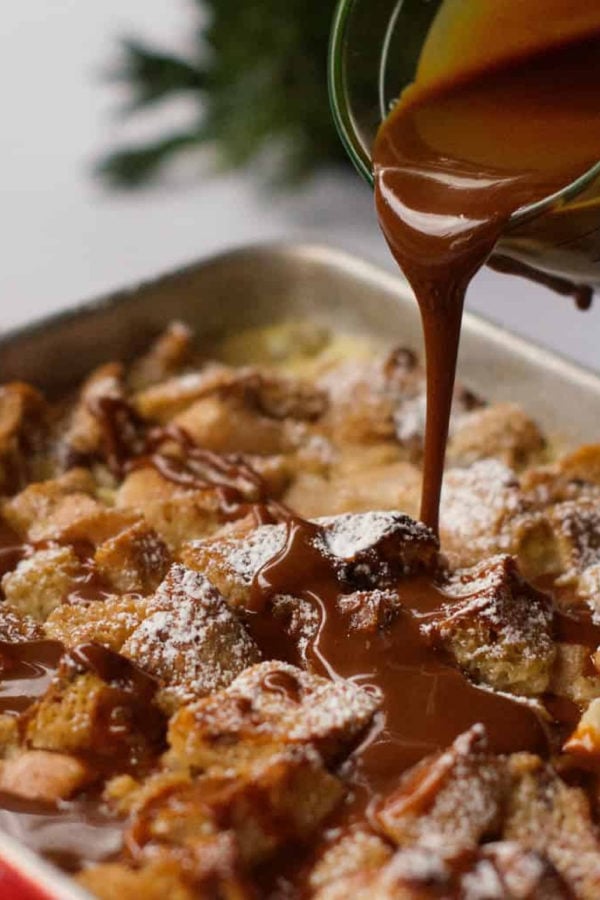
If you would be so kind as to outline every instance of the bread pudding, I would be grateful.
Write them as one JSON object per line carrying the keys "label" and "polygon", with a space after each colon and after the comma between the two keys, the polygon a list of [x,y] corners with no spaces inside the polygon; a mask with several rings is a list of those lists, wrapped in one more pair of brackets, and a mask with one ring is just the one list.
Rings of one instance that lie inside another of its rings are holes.
{"label": "bread pudding", "polygon": [[133,363],[106,362],[66,397],[50,401],[32,386],[15,382],[0,387],[0,827],[66,870],[93,896],[109,900],[299,898],[368,900],[598,898],[600,882],[600,444],[560,453],[527,412],[514,404],[493,404],[461,385],[455,391],[439,539],[417,519],[423,449],[425,378],[421,363],[409,349],[392,352],[295,323],[238,335],[201,354],[187,326],[175,322]]}

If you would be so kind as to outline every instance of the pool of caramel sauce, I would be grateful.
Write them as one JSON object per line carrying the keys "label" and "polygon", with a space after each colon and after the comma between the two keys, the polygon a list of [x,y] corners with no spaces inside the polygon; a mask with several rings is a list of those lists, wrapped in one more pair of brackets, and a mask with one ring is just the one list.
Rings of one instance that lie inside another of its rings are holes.
{"label": "pool of caramel sauce", "polygon": [[[421,519],[437,531],[442,477],[465,293],[476,272],[486,263],[515,211],[555,194],[580,176],[600,159],[600,30],[568,44],[551,46],[470,75],[449,75],[442,81],[421,87],[418,81],[406,91],[380,129],[373,152],[377,210],[381,227],[395,258],[415,292],[423,322],[427,368],[427,414]],[[583,306],[589,304],[590,289],[574,289],[577,302]],[[564,281],[545,280],[562,292],[571,290]],[[494,58],[494,24],[489,27],[490,58]],[[503,258],[497,265],[515,271],[515,264]],[[518,266],[517,273],[531,275]],[[460,72],[460,55],[455,62]]]}

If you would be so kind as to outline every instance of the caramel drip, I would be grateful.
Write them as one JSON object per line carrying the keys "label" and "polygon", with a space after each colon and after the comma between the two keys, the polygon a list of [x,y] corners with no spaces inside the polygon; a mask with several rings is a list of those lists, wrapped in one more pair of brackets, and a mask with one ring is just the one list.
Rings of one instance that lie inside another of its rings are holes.
{"label": "caramel drip", "polygon": [[572,298],[577,309],[585,311],[590,309],[593,303],[594,289],[588,285],[581,284],[540,271],[531,266],[501,254],[493,254],[486,264],[495,271],[518,276],[548,288],[559,295]]}
{"label": "caramel drip", "polygon": [[[427,413],[421,518],[437,531],[444,461],[464,299],[471,280],[493,252],[513,213],[562,189],[594,164],[600,155],[600,107],[596,87],[600,74],[600,35],[592,32],[586,39],[547,50],[467,76],[462,73],[460,47],[456,51],[456,78],[451,74],[437,86],[420,87],[419,81],[405,93],[381,128],[373,151],[377,209],[381,226],[393,254],[415,291],[422,317],[427,363]],[[589,305],[590,289],[541,275],[540,280],[561,292],[572,294],[580,307]],[[493,60],[494,28],[489,29],[490,56]],[[525,271],[511,260],[510,270]],[[494,265],[507,268],[501,257]]]}
{"label": "caramel drip", "polygon": [[[73,588],[65,599],[65,602],[85,602],[101,600],[113,592],[110,586],[103,578],[97,568],[94,559],[95,549],[92,544],[82,541],[74,541],[67,544],[73,551],[81,564],[79,573],[73,579]],[[10,527],[7,523],[0,519],[0,580],[3,575],[13,571],[23,559],[26,559],[36,552],[59,546],[55,541],[25,542]]]}
{"label": "caramel drip", "polygon": [[188,489],[213,491],[217,498],[220,516],[223,521],[235,520],[249,514],[253,514],[258,525],[281,521],[284,507],[269,499],[267,485],[259,474],[238,454],[221,455],[199,447],[183,428],[172,424],[162,427],[153,427],[140,417],[125,399],[104,397],[93,402],[90,408],[102,427],[104,454],[107,464],[117,478],[123,478],[127,473],[140,468],[152,467],[166,480]]}
{"label": "caramel drip", "polygon": [[105,646],[95,643],[84,643],[65,653],[63,661],[64,666],[77,672],[92,672],[108,685],[129,694],[134,694],[138,701],[143,704],[150,704],[154,697],[158,686],[158,682],[127,658]]}
{"label": "caramel drip", "polygon": [[295,702],[299,702],[301,698],[301,686],[294,676],[284,671],[268,673],[262,681],[262,687],[269,692],[278,694]]}
{"label": "caramel drip", "polygon": [[89,410],[96,418],[100,426],[105,460],[111,472],[118,478],[123,476],[125,466],[132,457],[138,456],[145,453],[147,424],[136,412],[131,405],[124,398],[104,396],[92,399],[89,404]]}
{"label": "caramel drip", "polygon": [[557,641],[565,643],[583,645],[592,651],[596,651],[600,646],[600,626],[593,621],[591,612],[588,607],[582,605],[568,613],[564,611],[555,613],[554,619],[555,625],[555,636]]}
{"label": "caramel drip", "polygon": [[26,554],[26,549],[17,533],[0,517],[0,579],[8,572],[12,571]]}
{"label": "caramel drip", "polygon": [[21,713],[37,699],[44,694],[55,673],[64,650],[62,643],[50,640],[37,640],[17,642],[0,642],[0,713],[5,714],[17,715]]}

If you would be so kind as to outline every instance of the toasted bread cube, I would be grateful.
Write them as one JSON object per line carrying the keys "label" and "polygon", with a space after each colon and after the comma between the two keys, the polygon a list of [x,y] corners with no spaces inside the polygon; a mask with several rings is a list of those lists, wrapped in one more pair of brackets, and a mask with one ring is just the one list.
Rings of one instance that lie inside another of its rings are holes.
{"label": "toasted bread cube", "polygon": [[568,900],[572,896],[553,866],[543,857],[533,852],[528,852],[511,842],[494,842],[453,858],[443,846],[420,846],[399,850],[383,867],[355,873],[326,884],[314,896],[314,900],[346,900],[349,896],[356,900],[422,900],[435,897],[495,898],[506,900],[520,900],[537,897],[547,900]]}
{"label": "toasted bread cube", "polygon": [[506,768],[502,758],[487,753],[485,747],[485,732],[481,724],[459,736],[450,748],[435,757],[424,760],[406,774],[397,790],[387,797],[377,813],[377,821],[384,834],[403,847],[416,844],[444,846],[449,853],[469,848],[484,838],[496,833],[502,818],[502,805],[508,786]]}
{"label": "toasted bread cube", "polygon": [[294,477],[294,465],[290,456],[282,454],[275,455],[245,455],[245,461],[259,477],[264,485],[266,494],[271,498],[280,498]]}
{"label": "toasted bread cube", "polygon": [[536,424],[516,403],[499,403],[464,414],[455,422],[448,445],[448,461],[450,465],[468,466],[479,460],[496,458],[512,469],[518,470],[536,463],[544,452],[546,444],[544,437]]}
{"label": "toasted bread cube", "polygon": [[[417,365],[414,355],[409,351],[402,357],[398,354],[399,365],[393,365],[394,371],[390,379],[379,360],[345,360],[325,373],[318,382],[329,393],[330,405],[326,420],[327,427],[336,444],[371,444],[394,439],[404,445],[413,445],[416,437],[420,448],[422,437],[421,424],[423,417],[414,415],[415,402],[420,403],[424,390],[424,370]],[[417,420],[419,435],[414,434]]]}
{"label": "toasted bread cube", "polygon": [[552,528],[543,513],[530,507],[514,473],[497,460],[483,460],[466,469],[453,469],[446,474],[442,495],[440,519],[440,533],[443,550],[448,556],[453,567],[469,567],[493,555],[506,553],[517,556],[521,570],[526,578],[533,578],[556,569],[555,543]]}
{"label": "toasted bread cube", "polygon": [[323,412],[326,405],[326,395],[312,384],[297,379],[249,368],[234,369],[213,363],[203,367],[200,371],[186,373],[160,382],[138,393],[134,399],[135,407],[141,415],[164,424],[176,417],[180,425],[183,421],[192,422],[192,427],[187,429],[191,434],[197,422],[195,413],[189,420],[185,414],[194,405],[202,400],[211,399],[235,403],[242,411],[255,416],[263,428],[266,419],[281,420],[289,418],[300,421],[315,421]]}
{"label": "toasted bread cube", "polygon": [[99,572],[114,589],[120,592],[136,592],[147,595],[156,589],[166,574],[170,563],[170,555],[166,546],[153,529],[146,524],[143,520],[139,520],[114,536],[105,541],[97,548],[94,559]]}
{"label": "toasted bread cube", "polygon": [[295,443],[285,421],[272,419],[255,410],[249,409],[235,397],[208,396],[197,401],[185,411],[180,413],[173,419],[174,423],[184,429],[198,445],[218,453],[239,453],[263,455],[281,454],[294,448]]}
{"label": "toasted bread cube", "polygon": [[557,643],[555,659],[549,687],[550,691],[558,696],[565,697],[580,705],[585,705],[595,698],[600,697],[600,676],[595,668],[591,663],[591,648],[579,644],[563,643]]}
{"label": "toasted bread cube", "polygon": [[97,502],[82,496],[72,495],[61,502],[53,515],[30,532],[32,540],[55,540],[72,543],[80,542],[98,546],[129,527],[137,520],[137,516],[127,511],[108,508]]}
{"label": "toasted bread cube", "polygon": [[184,322],[175,321],[170,323],[156,339],[145,354],[134,361],[129,372],[128,380],[132,388],[136,390],[141,390],[159,382],[173,374],[183,367],[191,357],[193,334],[191,330]]}
{"label": "toasted bread cube", "polygon": [[573,452],[561,458],[556,465],[558,470],[562,476],[572,482],[577,482],[600,486],[600,444],[582,445]]}
{"label": "toasted bread cube", "polygon": [[221,387],[227,387],[231,382],[231,370],[219,364],[209,364],[199,370],[178,374],[155,383],[139,391],[133,398],[134,407],[141,416],[164,425],[180,413],[185,411],[201,398],[218,393]]}
{"label": "toasted bread cube", "polygon": [[554,532],[558,560],[557,573],[561,574],[559,584],[576,583],[583,570],[600,563],[600,514],[597,501],[581,497],[579,500],[570,500],[554,506],[547,512]]}
{"label": "toasted bread cube", "polygon": [[50,802],[67,799],[97,778],[92,768],[76,757],[43,750],[27,750],[0,763],[0,789],[28,799]]}
{"label": "toasted bread cube", "polygon": [[12,449],[12,441],[25,429],[32,424],[31,420],[39,420],[43,419],[47,410],[46,403],[42,395],[34,388],[24,382],[13,382],[0,385],[0,453],[4,454]]}
{"label": "toasted bread cube", "polygon": [[260,656],[257,646],[216,589],[200,574],[176,564],[172,568],[149,605],[147,616],[126,640],[121,652],[159,680],[163,687],[162,700],[175,706],[225,687],[247,667],[257,662]]}
{"label": "toasted bread cube", "polygon": [[42,539],[37,537],[36,526],[50,518],[64,498],[72,494],[78,495],[85,494],[90,498],[96,488],[91,472],[80,468],[72,470],[58,478],[32,484],[4,504],[2,510],[4,517],[9,524],[21,537],[33,540]]}
{"label": "toasted bread cube", "polygon": [[320,758],[312,748],[293,746],[261,758],[231,774],[204,775],[192,781],[182,781],[167,786],[161,795],[155,795],[139,807],[133,817],[128,842],[137,847],[156,842],[178,846],[192,841],[199,835],[208,835],[221,831],[231,831],[235,834],[243,862],[254,863],[266,858],[284,843],[305,840],[315,831],[344,795],[341,782],[323,768]]}
{"label": "toasted bread cube", "polygon": [[483,680],[498,690],[533,696],[541,694],[547,690],[555,657],[555,646],[552,633],[553,613],[551,599],[532,588],[520,575],[515,558],[504,555],[494,557],[470,569],[456,571],[444,591],[449,600],[423,629],[440,639],[462,668],[479,680]]}
{"label": "toasted bread cube", "polygon": [[84,644],[64,656],[56,675],[43,697],[25,712],[23,717],[25,742],[32,748],[79,754],[90,753],[112,765],[135,765],[154,756],[161,748],[164,731],[163,717],[152,703],[156,687],[152,679],[142,673],[127,659],[99,645]]}
{"label": "toasted bread cube", "polygon": [[593,900],[600,894],[600,844],[597,828],[592,816],[589,800],[581,788],[567,786],[555,773],[551,767],[538,762],[525,768],[517,757],[513,769],[513,786],[508,799],[503,835],[506,840],[515,841],[524,848],[540,853],[550,861],[561,876],[572,895],[585,900]]}
{"label": "toasted bread cube", "polygon": [[351,747],[365,730],[380,705],[380,698],[373,692],[364,690],[347,681],[332,682],[278,661],[269,661],[253,666],[244,672],[224,691],[182,708],[171,720],[169,726],[170,761],[176,765],[198,769],[233,769],[244,765],[270,748],[296,744],[313,746],[327,760],[337,758]]}
{"label": "toasted bread cube", "polygon": [[366,465],[354,471],[336,471],[329,477],[309,472],[300,474],[284,497],[286,503],[301,515],[309,517],[346,513],[358,513],[378,509],[401,510],[408,515],[416,516],[418,512],[421,472],[413,465],[405,460]]}
{"label": "toasted bread cube", "polygon": [[581,718],[574,732],[564,745],[564,751],[580,757],[593,759],[600,756],[600,697],[591,701]]}
{"label": "toasted bread cube", "polygon": [[415,521],[405,514],[393,511],[371,511],[366,513],[341,515],[317,520],[322,529],[320,534],[315,540],[315,544],[333,564],[342,583],[354,586],[384,588],[395,585],[398,578],[423,572],[433,572],[438,564],[438,542],[433,532],[421,523]]}
{"label": "toasted bread cube", "polygon": [[105,864],[86,871],[79,878],[80,883],[100,896],[117,900],[147,898],[188,900],[252,900],[255,895],[242,873],[236,840],[232,833],[222,832],[217,834],[196,834],[187,844],[170,847],[164,844],[144,849],[138,856],[135,869],[128,869],[122,864]]}
{"label": "toasted bread cube", "polygon": [[[377,587],[386,588],[401,576],[434,569],[438,561],[436,538],[430,530],[401,513],[382,511],[317,519],[316,524],[322,528],[314,544],[331,566],[341,585],[362,588]],[[229,538],[190,543],[182,549],[182,558],[186,565],[205,573],[232,605],[243,605],[249,602],[253,580],[262,567],[285,547],[288,532],[286,525],[266,525],[258,528],[242,539]],[[290,591],[303,585],[290,585]]]}
{"label": "toasted bread cube", "polygon": [[175,860],[152,862],[140,868],[132,869],[121,863],[105,863],[82,870],[76,877],[78,884],[100,900],[167,900],[196,900],[200,897],[204,900],[193,885],[186,884],[182,877],[181,865]]}
{"label": "toasted bread cube", "polygon": [[152,527],[171,550],[177,550],[182,543],[193,538],[201,538],[213,532],[220,525],[219,503],[216,491],[211,488],[192,490],[185,488],[168,481],[152,468],[141,468],[130,473],[124,480],[117,493],[116,504],[119,509],[126,510],[130,509],[143,516],[148,525]]}
{"label": "toasted bread cube", "polygon": [[389,860],[393,855],[392,847],[381,837],[367,828],[358,826],[343,834],[337,841],[327,848],[310,873],[309,884],[311,890],[317,891],[325,887],[360,873],[364,875],[370,872],[378,872]]}
{"label": "toasted bread cube", "polygon": [[69,423],[64,438],[66,461],[76,460],[84,463],[99,453],[102,443],[102,428],[92,408],[92,404],[102,398],[121,398],[123,394],[123,380],[124,370],[122,364],[111,361],[96,368],[82,384],[77,402],[71,414]]}
{"label": "toasted bread cube", "polygon": [[8,714],[0,714],[0,757],[4,758],[10,755],[16,751],[20,744],[20,738],[18,720],[14,715]]}
{"label": "toasted bread cube", "polygon": [[125,596],[107,596],[103,601],[95,601],[89,604],[78,603],[59,606],[50,615],[45,623],[45,633],[53,639],[62,641],[68,648],[84,643],[94,642],[106,646],[115,651],[120,651],[126,640],[138,626],[147,612],[149,598],[142,598],[135,594]]}
{"label": "toasted bread cube", "polygon": [[1,582],[3,591],[7,600],[18,612],[29,616],[39,622],[44,622],[50,613],[63,602],[75,585],[77,576],[81,574],[81,564],[71,548],[57,546],[35,552],[30,556],[20,562],[15,570],[5,575]]}
{"label": "toasted bread cube", "polygon": [[9,524],[30,542],[55,541],[66,543],[86,542],[96,545],[115,535],[134,522],[138,517],[128,511],[107,508],[91,496],[87,489],[93,490],[94,485],[88,472],[80,470],[73,470],[59,479],[32,485],[4,505],[3,512]]}
{"label": "toasted bread cube", "polygon": [[30,478],[43,477],[46,473],[42,454],[47,433],[48,407],[42,395],[32,387],[24,383],[15,382],[0,385],[0,494],[11,494],[23,487]]}
{"label": "toasted bread cube", "polygon": [[578,578],[577,583],[577,595],[586,602],[591,609],[595,620],[600,616],[600,562],[586,567]]}
{"label": "toasted bread cube", "polygon": [[[242,452],[264,452],[249,448],[248,441],[255,447],[260,446],[250,435],[242,436],[233,424],[234,431],[228,433],[219,422],[224,408],[235,409],[237,417],[254,421],[255,427],[269,441],[280,442],[280,434],[268,421],[289,419],[312,421],[320,417],[325,409],[327,400],[325,394],[312,384],[276,373],[267,373],[252,367],[235,369],[219,364],[210,364],[199,371],[172,378],[139,393],[135,398],[136,407],[142,415],[164,423],[177,416],[177,421],[204,446],[223,452],[234,450]],[[198,406],[192,414],[192,406]],[[238,441],[246,442],[241,446]]]}
{"label": "toasted bread cube", "polygon": [[0,602],[0,641],[12,642],[23,641],[31,641],[39,639],[44,636],[44,631],[40,624],[31,617],[27,615],[23,615],[20,611],[16,610],[7,602]]}

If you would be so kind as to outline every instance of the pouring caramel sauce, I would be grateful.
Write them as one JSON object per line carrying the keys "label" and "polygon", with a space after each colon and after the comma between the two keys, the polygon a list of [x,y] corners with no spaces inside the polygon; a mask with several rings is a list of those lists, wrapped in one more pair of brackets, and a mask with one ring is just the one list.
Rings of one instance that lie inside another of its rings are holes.
{"label": "pouring caramel sauce", "polygon": [[[427,368],[427,414],[421,518],[437,532],[442,477],[465,294],[474,275],[485,264],[516,211],[557,193],[583,174],[600,159],[600,12],[579,0],[551,0],[550,6],[537,0],[516,4],[471,3],[450,0],[442,6],[424,49],[415,83],[405,92],[380,129],[373,152],[377,210],[381,226],[393,254],[416,294],[423,322]],[[589,302],[589,290],[578,288],[575,296],[583,306]]]}

